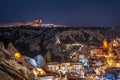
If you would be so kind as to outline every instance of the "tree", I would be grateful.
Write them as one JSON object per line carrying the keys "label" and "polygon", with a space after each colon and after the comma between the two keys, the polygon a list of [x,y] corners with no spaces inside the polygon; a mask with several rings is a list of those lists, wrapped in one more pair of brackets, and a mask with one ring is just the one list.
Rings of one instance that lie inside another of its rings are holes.
{"label": "tree", "polygon": [[4,46],[3,42],[0,42],[0,48],[1,50]]}

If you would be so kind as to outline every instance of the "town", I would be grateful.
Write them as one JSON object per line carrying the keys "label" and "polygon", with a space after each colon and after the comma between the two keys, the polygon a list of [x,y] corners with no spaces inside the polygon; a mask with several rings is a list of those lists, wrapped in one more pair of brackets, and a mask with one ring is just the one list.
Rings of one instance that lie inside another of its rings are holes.
{"label": "town", "polygon": [[[3,64],[4,63],[0,63],[0,64],[5,66],[5,64],[11,66],[12,66],[16,69],[19,74],[21,74],[19,70],[19,69],[23,70],[23,73],[26,74],[25,77],[28,74],[32,73],[33,77],[34,80],[119,80],[120,78],[120,56],[119,52],[120,44],[120,38],[114,38],[113,40],[109,41],[105,38],[102,40],[101,45],[98,46],[98,47],[91,45],[86,45],[82,43],[77,42],[69,43],[62,43],[64,42],[60,39],[60,35],[56,35],[55,34],[53,43],[48,45],[50,46],[46,47],[54,50],[48,50],[46,54],[42,55],[43,54],[38,54],[34,57],[30,57],[25,55],[19,51],[15,49],[13,44],[12,43],[8,44],[7,43],[8,47],[6,50],[6,43],[1,41],[0,44],[0,50],[1,58],[2,62],[6,62]],[[60,57],[55,57],[55,59],[53,62],[53,54],[50,54],[53,52],[58,53],[59,56],[62,56]],[[1,39],[3,38],[5,41],[5,39],[3,36]],[[28,79],[30,78],[29,76]]]}

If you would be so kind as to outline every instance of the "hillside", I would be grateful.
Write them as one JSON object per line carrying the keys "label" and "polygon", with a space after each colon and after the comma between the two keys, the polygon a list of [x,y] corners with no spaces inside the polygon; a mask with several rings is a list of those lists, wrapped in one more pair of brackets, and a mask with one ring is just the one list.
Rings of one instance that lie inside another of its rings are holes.
{"label": "hillside", "polygon": [[[55,46],[56,46],[55,41],[56,41],[56,37],[59,38],[61,44],[66,44],[77,43],[75,42],[85,45],[96,46],[96,47],[101,45],[102,40],[105,38],[109,41],[115,38],[120,37],[120,28],[78,28],[72,27],[60,28],[62,27],[54,28],[43,28],[25,27],[15,27],[13,28],[0,28],[0,37],[1,41],[3,41],[6,45],[6,46],[11,42],[12,42],[16,49],[22,53],[24,55],[26,55],[32,57],[36,55],[37,54],[43,54],[43,55],[49,50],[54,50]],[[55,54],[57,54],[56,52]],[[51,45],[53,46],[50,46]],[[54,55],[54,52],[53,53]]]}

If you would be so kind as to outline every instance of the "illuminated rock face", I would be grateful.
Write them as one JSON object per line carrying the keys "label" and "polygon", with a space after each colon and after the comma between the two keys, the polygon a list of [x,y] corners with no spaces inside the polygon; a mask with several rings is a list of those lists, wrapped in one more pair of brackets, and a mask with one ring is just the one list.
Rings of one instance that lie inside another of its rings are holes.
{"label": "illuminated rock face", "polygon": [[35,59],[39,67],[40,66],[44,66],[45,65],[45,61],[43,57],[44,56],[38,55],[33,59]]}
{"label": "illuminated rock face", "polygon": [[35,67],[41,67],[45,65],[45,61],[43,57],[41,56],[43,55],[37,55],[36,57],[32,58],[28,57],[28,59],[27,59],[29,63]]}
{"label": "illuminated rock face", "polygon": [[[1,57],[3,58],[0,58],[1,59],[0,66],[0,79],[5,80],[34,80],[34,78],[32,73],[33,72],[28,69],[30,66],[23,62],[26,62],[19,59],[15,59],[13,58],[7,59],[9,58],[5,57],[2,55]],[[8,56],[12,56],[12,54],[3,53],[6,54]],[[2,54],[1,50],[0,52],[0,56]],[[25,64],[28,66],[23,65]]]}
{"label": "illuminated rock face", "polygon": [[31,58],[29,58],[29,60],[30,64],[34,66],[35,67],[39,66],[38,65],[35,59]]}

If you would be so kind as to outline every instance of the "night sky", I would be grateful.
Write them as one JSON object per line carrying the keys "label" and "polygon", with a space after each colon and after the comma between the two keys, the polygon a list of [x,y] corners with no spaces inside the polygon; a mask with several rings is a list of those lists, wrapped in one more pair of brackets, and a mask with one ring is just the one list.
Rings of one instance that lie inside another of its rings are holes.
{"label": "night sky", "polygon": [[45,22],[43,23],[51,23],[67,25],[73,25],[90,26],[114,26],[120,24],[120,0],[0,0],[0,24],[18,22],[26,22],[31,21],[35,19],[41,19]]}

